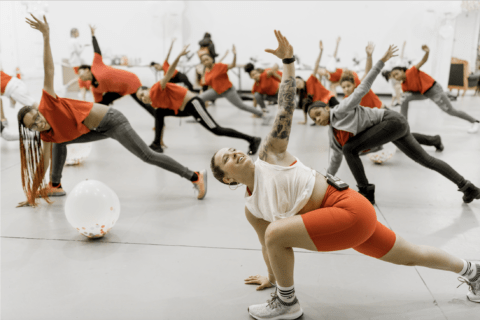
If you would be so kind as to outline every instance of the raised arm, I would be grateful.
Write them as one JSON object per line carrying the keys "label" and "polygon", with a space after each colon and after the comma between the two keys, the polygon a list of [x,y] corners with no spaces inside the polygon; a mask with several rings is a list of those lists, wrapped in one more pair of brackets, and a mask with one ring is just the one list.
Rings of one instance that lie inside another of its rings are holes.
{"label": "raised arm", "polygon": [[44,46],[44,57],[43,61],[44,65],[44,90],[48,93],[53,97],[56,98],[56,95],[54,91],[54,66],[49,39],[49,26],[45,16],[43,16],[43,22],[31,14],[32,19],[26,18],[27,23],[34,29],[38,30],[43,34]]}
{"label": "raised arm", "polygon": [[336,110],[337,113],[345,112],[354,107],[358,105],[363,97],[370,89],[375,79],[378,75],[383,67],[386,61],[395,56],[398,51],[397,47],[393,45],[390,45],[386,53],[376,64],[370,71],[362,82],[354,91],[351,95],[343,100],[338,106]]}
{"label": "raised arm", "polygon": [[363,81],[363,80],[371,69],[373,64],[372,60],[372,56],[374,49],[375,46],[374,46],[373,42],[369,42],[366,48],[366,53],[367,55],[366,64],[364,76],[359,80]]}
{"label": "raised arm", "polygon": [[[278,98],[279,108],[272,128],[269,134],[263,142],[260,148],[259,156],[261,160],[267,161],[269,157],[277,157],[279,160],[285,157],[291,130],[293,113],[295,108],[295,98],[296,88],[294,63],[283,64],[283,72],[282,81],[279,89]],[[293,48],[285,37],[280,32],[275,30],[275,34],[278,41],[278,46],[277,50],[267,49],[265,51],[273,54],[281,59],[288,59],[293,58]]]}
{"label": "raised arm", "polygon": [[404,41],[401,52],[400,56],[400,60],[403,61],[404,56],[404,52],[406,45],[406,41]]}
{"label": "raised arm", "polygon": [[178,63],[181,57],[187,54],[188,54],[189,51],[187,51],[188,45],[183,48],[183,49],[177,57],[172,64],[168,69],[167,73],[165,75],[160,81],[160,83],[163,90],[165,88],[167,83],[169,82],[172,77],[174,73]]}
{"label": "raised arm", "polygon": [[228,48],[227,51],[225,53],[218,62],[220,63],[225,59],[229,52]]}
{"label": "raised arm", "polygon": [[321,40],[319,44],[320,50],[319,54],[315,62],[314,67],[312,74],[315,77],[320,63],[323,51],[323,44]]}
{"label": "raised arm", "polygon": [[232,63],[229,65],[228,66],[228,70],[229,70],[235,67],[236,65],[236,49],[234,44],[232,47],[233,59]]}
{"label": "raised arm", "polygon": [[93,48],[95,53],[99,54],[100,56],[102,55],[100,49],[100,48],[96,39],[95,34],[96,27],[91,25],[89,25],[91,31],[92,37],[92,42]]}
{"label": "raised arm", "polygon": [[427,45],[422,45],[422,50],[425,51],[425,54],[421,61],[416,65],[415,66],[417,69],[418,70],[425,64],[428,59],[429,55],[429,49]]}
{"label": "raised arm", "polygon": [[336,60],[337,56],[339,45],[341,38],[342,37],[338,37],[337,39],[336,48],[334,53],[334,57]]}
{"label": "raised arm", "polygon": [[173,45],[176,40],[176,38],[173,38],[168,52],[166,57],[165,60],[166,61],[168,62],[170,54],[171,54],[171,51],[173,47]]}

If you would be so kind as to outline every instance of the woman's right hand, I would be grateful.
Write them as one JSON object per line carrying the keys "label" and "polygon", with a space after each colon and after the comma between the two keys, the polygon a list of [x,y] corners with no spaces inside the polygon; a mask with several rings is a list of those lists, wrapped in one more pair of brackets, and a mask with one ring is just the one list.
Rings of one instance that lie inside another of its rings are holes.
{"label": "woman's right hand", "polygon": [[28,206],[31,207],[36,207],[36,205],[32,205],[28,203],[30,202],[27,201],[23,201],[25,202],[20,202],[16,207],[16,208]]}
{"label": "woman's right hand", "polygon": [[398,52],[398,48],[394,45],[390,45],[387,51],[384,55],[380,60],[386,63],[390,58],[398,56],[398,54],[395,54]]}
{"label": "woman's right hand", "polygon": [[272,285],[269,280],[268,277],[257,275],[255,276],[251,276],[244,280],[245,282],[245,284],[258,284],[260,285],[256,288],[257,292],[259,290],[263,290],[263,289],[272,287]]}
{"label": "woman's right hand", "polygon": [[91,35],[94,36],[95,34],[96,27],[92,25],[89,25],[91,31]]}
{"label": "woman's right hand", "polygon": [[276,50],[269,49],[265,49],[265,51],[274,55],[281,59],[292,58],[293,56],[293,49],[292,45],[290,45],[287,39],[282,35],[280,31],[274,30],[274,32],[278,42],[278,46]]}

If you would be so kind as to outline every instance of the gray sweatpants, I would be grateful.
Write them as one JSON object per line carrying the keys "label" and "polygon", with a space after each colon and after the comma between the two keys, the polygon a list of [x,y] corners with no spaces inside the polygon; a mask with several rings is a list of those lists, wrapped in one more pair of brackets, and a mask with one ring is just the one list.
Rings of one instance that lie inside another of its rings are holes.
{"label": "gray sweatpants", "polygon": [[423,94],[416,92],[411,92],[405,93],[402,97],[401,109],[401,113],[404,117],[408,119],[408,110],[410,101],[430,99],[442,110],[448,114],[452,116],[458,117],[467,121],[473,123],[477,120],[463,111],[458,110],[453,107],[447,95],[443,90],[440,84],[436,83],[427,91]]}
{"label": "gray sweatpants", "polygon": [[177,174],[182,177],[190,180],[194,172],[187,168],[168,156],[161,153],[158,153],[149,148],[133,129],[128,120],[121,112],[113,108],[109,109],[97,128],[81,136],[74,140],[57,144],[53,143],[52,171],[52,183],[57,184],[61,182],[62,174],[67,155],[67,144],[78,143],[83,143],[112,138],[116,140],[124,146],[128,150],[143,161]]}
{"label": "gray sweatpants", "polygon": [[220,95],[213,89],[208,89],[198,96],[204,101],[208,101],[216,99],[224,96],[227,100],[238,108],[245,111],[261,116],[264,115],[262,111],[251,106],[244,104],[242,100],[238,94],[233,84],[232,87]]}

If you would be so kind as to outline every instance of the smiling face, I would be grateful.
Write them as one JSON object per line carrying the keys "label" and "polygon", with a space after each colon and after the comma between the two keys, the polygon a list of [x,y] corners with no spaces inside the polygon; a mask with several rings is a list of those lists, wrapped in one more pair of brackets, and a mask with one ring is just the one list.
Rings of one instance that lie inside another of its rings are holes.
{"label": "smiling face", "polygon": [[355,86],[352,82],[348,81],[343,81],[341,84],[341,86],[345,95],[346,96],[350,96],[353,92],[355,88]]}
{"label": "smiling face", "polygon": [[208,54],[204,54],[201,58],[201,63],[207,68],[211,68],[213,64],[213,59]]}
{"label": "smiling face", "polygon": [[391,70],[390,77],[398,81],[404,81],[406,77],[405,72],[401,70],[396,69],[392,71]]}
{"label": "smiling face", "polygon": [[136,93],[137,98],[145,104],[151,104],[152,102],[150,96],[150,88],[139,88]]}
{"label": "smiling face", "polygon": [[256,70],[252,70],[250,73],[250,78],[256,81],[259,81],[260,79],[260,73]]}
{"label": "smiling face", "polygon": [[327,107],[322,107],[312,108],[309,113],[309,115],[314,122],[318,125],[325,126],[329,125],[330,121],[330,110],[329,106],[325,106]]}
{"label": "smiling face", "polygon": [[43,115],[36,109],[32,109],[31,111],[26,114],[25,115],[23,119],[24,126],[28,128],[28,129],[40,132],[49,130],[51,128],[50,126]]}
{"label": "smiling face", "polygon": [[243,178],[248,171],[254,169],[254,164],[251,158],[247,155],[241,151],[237,150],[233,148],[223,148],[218,151],[215,156],[215,165],[219,167],[225,174],[223,178],[223,183],[229,184],[233,182],[242,183]]}

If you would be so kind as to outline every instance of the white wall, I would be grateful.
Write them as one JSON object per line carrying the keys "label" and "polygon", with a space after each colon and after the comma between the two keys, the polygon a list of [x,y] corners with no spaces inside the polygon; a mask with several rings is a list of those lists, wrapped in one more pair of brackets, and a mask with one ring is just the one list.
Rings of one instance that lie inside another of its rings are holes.
{"label": "white wall", "polygon": [[[312,67],[318,51],[318,41],[323,40],[325,50],[321,64],[325,65],[334,51],[335,41],[338,36],[342,37],[339,51],[340,67],[353,67],[352,57],[365,57],[364,49],[368,41],[375,41],[374,61],[379,59],[390,43],[400,45],[407,40],[405,56],[416,63],[424,56],[420,46],[425,43],[431,47],[430,59],[422,69],[440,81],[449,73],[449,61],[452,49],[453,37],[440,39],[439,30],[446,23],[445,12],[451,11],[460,2],[378,1],[297,1],[293,2],[279,1],[122,1],[45,1],[48,5],[48,17],[51,29],[51,44],[55,63],[68,56],[67,44],[71,28],[76,27],[80,32],[80,39],[86,43],[90,43],[89,23],[97,25],[97,37],[104,55],[115,54],[141,58],[143,64],[164,59],[172,36],[176,36],[178,40],[171,55],[178,53],[182,44],[190,43],[192,52],[198,50],[198,42],[206,31],[211,33],[218,53],[222,54],[234,44],[237,48],[239,64],[247,63],[250,57],[255,56],[265,62],[276,62],[275,58],[264,52],[265,48],[277,46],[272,29],[279,29],[289,38],[302,62]],[[41,36],[24,23],[25,12],[16,10],[14,30],[9,32],[9,36],[15,32],[22,51],[27,51],[20,55],[19,63],[26,65],[21,69],[42,68],[38,60],[38,53],[42,54],[41,45]],[[384,79],[378,79],[372,88],[379,93],[390,93],[391,89]],[[242,89],[251,89],[252,81],[243,73],[242,78]],[[88,62],[93,56],[90,46],[85,51],[83,58]],[[2,6],[0,21],[2,27],[8,23]],[[4,42],[5,29],[0,27],[0,42]],[[11,48],[2,45],[0,51],[2,55]],[[5,58],[3,64],[4,68],[13,67]],[[232,82],[238,87],[235,75],[231,73]],[[200,61],[195,57],[188,63],[196,64]],[[452,30],[463,19],[459,17]],[[230,62],[233,56],[229,55],[225,62]]]}
{"label": "white wall", "polygon": [[452,54],[452,56],[469,62],[470,70],[473,71],[475,67],[480,27],[480,13],[478,10],[473,12],[464,12],[459,15],[456,20],[456,24],[454,40],[454,48]]}

